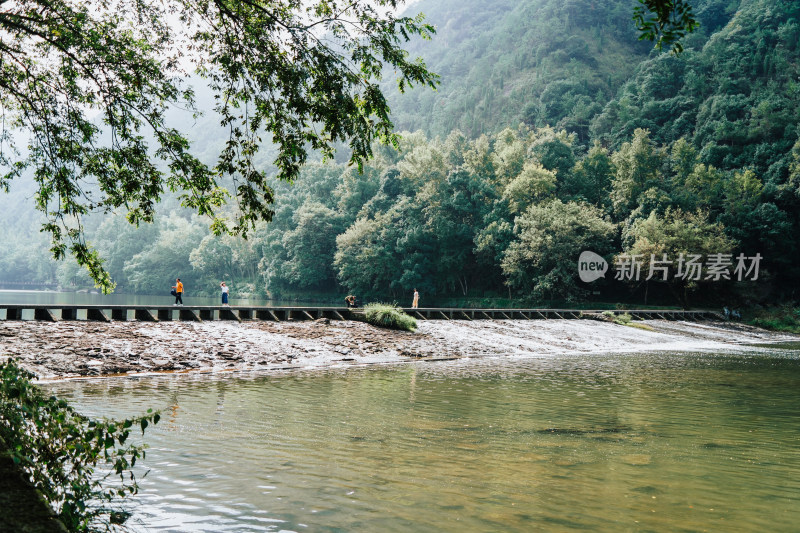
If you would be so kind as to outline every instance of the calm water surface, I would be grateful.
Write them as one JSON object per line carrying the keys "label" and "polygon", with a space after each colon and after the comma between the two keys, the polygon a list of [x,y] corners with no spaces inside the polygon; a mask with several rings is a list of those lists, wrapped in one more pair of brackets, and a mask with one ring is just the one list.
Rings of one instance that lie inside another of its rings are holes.
{"label": "calm water surface", "polygon": [[800,358],[794,349],[738,355],[652,354],[605,355],[540,359],[499,358],[397,366],[299,372],[276,375],[178,376],[54,383],[47,387],[76,403],[86,414],[115,416],[140,413],[150,407],[162,409],[163,420],[147,434],[149,473],[134,504],[134,531],[361,531],[365,532],[514,531],[799,531],[800,521]]}
{"label": "calm water surface", "polygon": [[[170,284],[166,283],[166,288],[163,295],[135,295],[114,293],[105,295],[99,293],[75,292],[39,291],[0,290],[0,303],[5,304],[40,305],[171,305],[176,299],[169,294]],[[230,305],[250,305],[279,307],[284,306],[334,306],[339,304],[316,302],[304,302],[277,300],[251,299],[235,298],[235,292],[231,292]],[[209,297],[183,296],[182,300],[185,305],[207,306],[212,305],[220,305],[221,297]]]}

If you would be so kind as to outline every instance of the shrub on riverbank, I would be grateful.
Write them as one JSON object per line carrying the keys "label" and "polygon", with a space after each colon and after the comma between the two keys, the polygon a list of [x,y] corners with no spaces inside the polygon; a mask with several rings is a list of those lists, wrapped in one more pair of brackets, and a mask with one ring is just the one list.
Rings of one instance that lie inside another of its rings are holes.
{"label": "shrub on riverbank", "polygon": [[752,325],[770,330],[796,333],[800,333],[800,309],[791,305],[788,305],[755,312],[747,321]]}
{"label": "shrub on riverbank", "polygon": [[[0,436],[8,447],[6,451],[40,492],[69,531],[103,531],[123,522],[127,515],[119,507],[119,500],[138,491],[137,479],[131,470],[139,459],[145,457],[144,446],[127,443],[132,431],[140,427],[143,434],[149,424],[157,424],[160,414],[149,411],[146,416],[119,421],[109,420],[93,420],[79,414],[65,401],[52,396],[46,396],[40,388],[31,382],[33,375],[18,366],[14,360],[0,362]],[[98,466],[107,471],[107,475],[98,475]],[[119,480],[112,480],[114,474],[119,475]]]}
{"label": "shrub on riverbank", "polygon": [[365,317],[367,322],[376,326],[411,331],[417,330],[417,320],[405,313],[395,305],[391,305],[382,303],[371,303],[364,306]]}
{"label": "shrub on riverbank", "polygon": [[632,315],[628,313],[616,314],[611,311],[604,311],[602,314],[606,319],[614,323],[648,331],[653,331],[652,327],[648,325],[634,322]]}

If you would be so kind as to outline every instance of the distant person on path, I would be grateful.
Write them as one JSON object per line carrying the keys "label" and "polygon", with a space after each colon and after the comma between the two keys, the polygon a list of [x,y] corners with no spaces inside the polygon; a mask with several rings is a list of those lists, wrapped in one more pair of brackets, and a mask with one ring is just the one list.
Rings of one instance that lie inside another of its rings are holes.
{"label": "distant person on path", "polygon": [[225,306],[229,306],[228,301],[229,289],[226,285],[225,282],[221,282],[220,286],[222,291],[221,298],[222,296],[222,305]]}
{"label": "distant person on path", "polygon": [[413,297],[412,308],[418,308],[419,296],[419,294],[416,288],[415,287]]}
{"label": "distant person on path", "polygon": [[176,285],[172,287],[175,291],[175,295],[176,299],[174,305],[175,306],[179,305],[183,306],[182,297],[183,290],[183,285],[179,277],[176,280]]}
{"label": "distant person on path", "polygon": [[348,308],[355,308],[356,306],[356,299],[354,295],[348,295],[345,299]]}

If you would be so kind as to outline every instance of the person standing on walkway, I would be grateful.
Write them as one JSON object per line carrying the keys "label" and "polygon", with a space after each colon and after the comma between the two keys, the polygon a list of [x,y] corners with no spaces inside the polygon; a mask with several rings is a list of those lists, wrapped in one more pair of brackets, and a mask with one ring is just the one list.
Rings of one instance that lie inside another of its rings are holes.
{"label": "person standing on walkway", "polygon": [[182,297],[183,289],[183,285],[179,277],[176,280],[176,285],[172,287],[175,291],[176,300],[174,304],[175,306],[179,305],[183,306]]}
{"label": "person standing on walkway", "polygon": [[416,288],[415,287],[413,297],[412,308],[418,308],[419,296],[419,294]]}
{"label": "person standing on walkway", "polygon": [[221,293],[222,301],[222,305],[225,306],[229,306],[228,301],[229,289],[226,285],[225,282],[221,282],[220,287],[221,287],[222,295]]}

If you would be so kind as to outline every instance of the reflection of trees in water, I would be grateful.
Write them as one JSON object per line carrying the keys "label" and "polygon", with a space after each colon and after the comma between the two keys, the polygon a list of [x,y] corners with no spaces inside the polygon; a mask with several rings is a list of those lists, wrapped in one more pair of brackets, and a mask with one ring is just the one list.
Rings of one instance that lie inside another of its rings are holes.
{"label": "reflection of trees in water", "polygon": [[218,416],[224,412],[224,405],[226,385],[222,382],[216,382],[217,397],[216,410],[215,412]]}
{"label": "reflection of trees in water", "polygon": [[409,401],[413,406],[415,399],[416,386],[416,382],[417,370],[414,366],[411,371],[411,377],[409,385]]}
{"label": "reflection of trees in water", "polygon": [[169,429],[174,432],[177,428],[176,420],[178,415],[179,405],[178,396],[177,392],[173,392],[170,396],[169,417]]}

